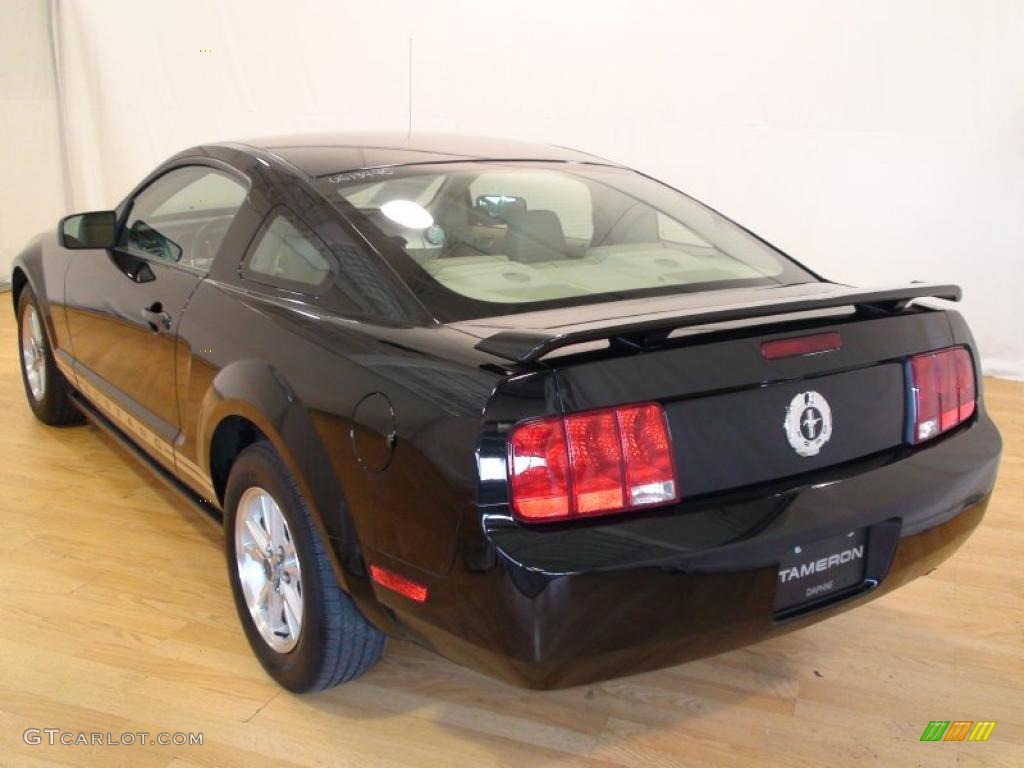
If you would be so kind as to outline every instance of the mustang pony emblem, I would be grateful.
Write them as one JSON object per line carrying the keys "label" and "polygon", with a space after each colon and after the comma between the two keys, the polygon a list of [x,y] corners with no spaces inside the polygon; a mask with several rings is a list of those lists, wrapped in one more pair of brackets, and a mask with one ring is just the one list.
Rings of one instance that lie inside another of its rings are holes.
{"label": "mustang pony emblem", "polygon": [[813,391],[799,393],[794,397],[787,408],[784,426],[788,441],[798,455],[806,457],[817,455],[821,449],[830,439],[832,432],[832,422],[830,405],[821,394]]}

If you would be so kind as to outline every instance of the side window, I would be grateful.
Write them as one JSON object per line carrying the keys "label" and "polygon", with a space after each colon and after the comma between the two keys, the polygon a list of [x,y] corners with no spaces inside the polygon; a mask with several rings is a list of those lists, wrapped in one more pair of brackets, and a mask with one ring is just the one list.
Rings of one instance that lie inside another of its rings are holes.
{"label": "side window", "polygon": [[306,293],[318,294],[328,285],[336,271],[334,258],[319,238],[283,208],[279,207],[270,213],[258,232],[249,253],[242,264],[243,277],[265,284]]}
{"label": "side window", "polygon": [[234,218],[247,195],[247,187],[229,174],[204,166],[189,166],[172,170],[156,179],[135,197],[120,237],[119,247],[207,273]]}

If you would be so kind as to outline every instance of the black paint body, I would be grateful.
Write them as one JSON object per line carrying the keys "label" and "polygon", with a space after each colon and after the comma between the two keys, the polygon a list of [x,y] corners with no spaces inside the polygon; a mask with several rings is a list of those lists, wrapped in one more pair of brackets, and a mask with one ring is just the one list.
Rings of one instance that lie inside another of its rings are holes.
{"label": "black paint body", "polygon": [[[40,302],[60,366],[93,414],[138,444],[157,466],[213,509],[220,505],[231,458],[260,434],[271,440],[295,476],[333,550],[338,579],[368,618],[383,630],[412,638],[455,660],[524,685],[553,688],[653,668],[746,644],[812,622],[870,599],[927,571],[952,553],[983,516],[999,463],[1000,439],[980,397],[970,422],[919,448],[906,445],[905,363],[909,355],[974,341],[957,312],[921,306],[867,304],[842,313],[822,312],[703,326],[648,345],[623,344],[517,363],[475,346],[499,330],[558,328],[616,318],[815,296],[838,290],[833,283],[731,290],[559,310],[489,322],[437,323],[387,268],[373,241],[313,190],[309,176],[377,165],[488,157],[564,162],[596,162],[596,158],[557,148],[357,137],[340,166],[336,139],[201,146],[173,157],[138,187],[178,164],[209,164],[245,179],[251,189],[206,278],[154,260],[152,282],[135,282],[117,251],[67,251],[51,232],[37,238],[15,261],[15,295],[28,283]],[[509,428],[525,418],[641,401],[661,401],[669,416],[683,501],[667,508],[564,524],[523,526],[510,515],[504,466]],[[247,281],[238,265],[267,212],[281,204],[296,212],[341,258],[363,259],[389,310],[374,318],[346,316],[342,296],[314,299]],[[868,581],[852,594],[785,616],[772,611],[778,563],[793,547],[868,526]],[[787,444],[781,421],[791,397],[811,387],[827,395],[835,418],[834,438],[817,457],[801,458]],[[842,333],[841,351],[767,362],[759,353],[762,341],[805,333],[813,328]],[[430,598],[421,605],[370,583],[367,563],[382,565],[428,586]],[[170,328],[153,332],[139,312],[158,300],[171,318]]]}

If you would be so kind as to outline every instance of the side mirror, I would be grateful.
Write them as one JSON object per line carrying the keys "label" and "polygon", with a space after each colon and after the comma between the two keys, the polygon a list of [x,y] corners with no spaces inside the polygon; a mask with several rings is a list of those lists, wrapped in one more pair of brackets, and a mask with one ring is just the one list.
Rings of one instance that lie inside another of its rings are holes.
{"label": "side mirror", "polygon": [[527,205],[525,199],[519,196],[495,194],[485,194],[477,197],[474,202],[475,209],[492,218],[504,220],[509,213],[527,211]]}
{"label": "side mirror", "polygon": [[133,247],[163,260],[174,262],[179,262],[184,251],[179,245],[140,219],[135,221],[129,230],[127,240]]}
{"label": "side mirror", "polygon": [[117,227],[117,217],[115,211],[97,211],[67,216],[59,222],[58,232],[60,244],[65,248],[72,249],[107,249],[112,248],[116,245]]}

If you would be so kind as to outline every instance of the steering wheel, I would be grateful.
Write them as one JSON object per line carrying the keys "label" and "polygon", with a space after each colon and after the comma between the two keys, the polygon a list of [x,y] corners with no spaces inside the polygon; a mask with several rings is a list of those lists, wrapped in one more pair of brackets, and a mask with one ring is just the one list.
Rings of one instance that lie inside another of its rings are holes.
{"label": "steering wheel", "polygon": [[219,250],[221,244],[231,225],[231,219],[218,218],[204,224],[197,230],[192,242],[191,255],[192,264],[211,263]]}

